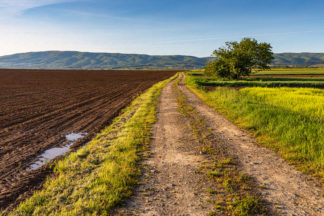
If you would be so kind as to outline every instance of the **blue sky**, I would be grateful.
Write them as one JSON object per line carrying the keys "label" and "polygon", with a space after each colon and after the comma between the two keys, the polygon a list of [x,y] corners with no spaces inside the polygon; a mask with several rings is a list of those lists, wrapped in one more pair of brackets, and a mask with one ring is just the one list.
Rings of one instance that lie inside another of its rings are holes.
{"label": "blue sky", "polygon": [[260,41],[271,42],[274,52],[324,52],[324,1],[316,0],[0,0],[0,55],[32,51],[57,50],[71,50],[97,52],[139,53],[160,55],[177,54],[200,56],[209,56],[213,50],[223,45],[225,41],[239,40],[244,37],[253,37]]}

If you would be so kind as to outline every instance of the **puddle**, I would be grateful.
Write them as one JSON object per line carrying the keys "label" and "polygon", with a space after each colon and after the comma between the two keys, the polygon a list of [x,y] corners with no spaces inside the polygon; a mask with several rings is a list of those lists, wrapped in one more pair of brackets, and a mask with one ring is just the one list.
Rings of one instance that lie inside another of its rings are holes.
{"label": "puddle", "polygon": [[66,140],[70,141],[69,144],[66,145],[62,147],[56,147],[49,149],[44,152],[39,156],[38,155],[38,160],[32,164],[31,164],[29,168],[27,168],[27,171],[37,170],[38,169],[45,164],[51,160],[59,156],[65,155],[70,149],[73,144],[79,139],[84,137],[88,133],[70,133],[65,136]]}
{"label": "puddle", "polygon": [[81,138],[82,138],[87,134],[85,133],[72,133],[68,134],[65,136],[68,141],[72,141],[74,142]]}

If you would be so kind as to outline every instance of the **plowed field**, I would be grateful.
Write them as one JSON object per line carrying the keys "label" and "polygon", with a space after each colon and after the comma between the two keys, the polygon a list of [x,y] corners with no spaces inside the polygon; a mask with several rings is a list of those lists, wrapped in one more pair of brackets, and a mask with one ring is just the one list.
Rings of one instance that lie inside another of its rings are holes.
{"label": "plowed field", "polygon": [[25,196],[38,186],[51,170],[48,165],[34,171],[26,172],[31,163],[35,161],[40,154],[49,148],[67,145],[65,135],[74,132],[87,133],[87,136],[75,143],[73,149],[84,144],[115,117],[121,109],[131,102],[134,97],[155,83],[173,75],[176,71],[82,71],[74,70],[70,71],[62,70],[0,70],[0,190],[0,209],[5,208],[16,200],[20,194]]}

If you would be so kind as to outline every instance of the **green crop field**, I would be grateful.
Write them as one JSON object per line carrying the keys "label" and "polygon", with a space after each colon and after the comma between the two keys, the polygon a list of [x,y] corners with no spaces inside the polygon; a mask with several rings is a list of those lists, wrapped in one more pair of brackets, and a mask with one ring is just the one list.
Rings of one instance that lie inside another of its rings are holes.
{"label": "green crop field", "polygon": [[[289,87],[320,88],[324,88],[324,76],[317,76],[323,74],[324,74],[324,69],[322,68],[318,69],[306,68],[293,69],[289,68],[290,69],[273,69],[269,71],[262,71],[257,73],[257,75],[263,75],[265,76],[259,76],[243,77],[237,80],[232,80],[220,79],[216,77],[205,77],[203,74],[203,70],[198,70],[187,73],[192,76],[190,78],[191,82],[195,82],[198,86],[213,86],[217,87],[221,86],[228,87]],[[275,76],[279,75],[281,77],[272,77],[271,75]],[[310,74],[317,74],[318,75],[310,76]],[[290,76],[294,74],[297,76]],[[256,75],[254,72],[253,75]]]}
{"label": "green crop field", "polygon": [[[260,143],[276,151],[285,158],[291,162],[298,165],[304,172],[308,172],[324,178],[324,90],[312,88],[286,88],[288,87],[274,88],[248,87],[239,90],[225,87],[220,87],[216,88],[211,91],[207,91],[201,87],[207,83],[221,82],[214,79],[210,79],[189,75],[186,82],[189,87],[208,104],[224,115],[228,118],[242,127],[251,131],[257,136]],[[324,81],[313,81],[301,79],[299,82],[300,86],[312,84],[319,82],[323,85]],[[252,83],[256,82],[263,83],[267,83],[267,81],[257,81],[253,80],[229,81],[234,83],[237,82]],[[277,83],[284,82],[292,82],[292,81],[272,81],[268,81]],[[197,82],[197,80],[205,80],[205,83]],[[298,84],[298,80],[293,82]]]}
{"label": "green crop field", "polygon": [[303,75],[312,74],[316,75],[319,74],[324,74],[324,68],[274,68],[270,70],[261,71],[257,71],[253,72],[253,75],[274,75],[287,74],[291,74],[298,75],[305,74]]}
{"label": "green crop field", "polygon": [[199,85],[204,86],[216,86],[237,87],[301,87],[320,88],[324,88],[324,80],[322,81],[249,81],[245,80],[231,81],[214,80],[202,79],[196,79],[196,81]]}
{"label": "green crop field", "polygon": [[226,80],[214,78],[210,78],[198,76],[190,77],[191,82],[195,82],[198,86],[214,86],[237,87],[297,87],[324,88],[324,77],[309,78],[291,77],[258,77],[246,78],[242,78],[238,80]]}

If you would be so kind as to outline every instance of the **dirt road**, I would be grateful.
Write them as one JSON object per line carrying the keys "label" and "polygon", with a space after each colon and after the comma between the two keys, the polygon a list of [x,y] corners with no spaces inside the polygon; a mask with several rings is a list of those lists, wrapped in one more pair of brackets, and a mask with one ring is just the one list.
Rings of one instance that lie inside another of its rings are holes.
{"label": "dirt road", "polygon": [[[143,184],[136,190],[135,195],[117,212],[122,214],[137,215],[207,215],[212,206],[206,202],[206,190],[210,184],[195,172],[199,167],[204,155],[197,154],[197,146],[192,140],[191,134],[186,131],[186,119],[178,112],[175,94],[170,83],[163,89],[158,110],[158,120],[154,127],[151,148],[152,156],[144,162],[144,174],[142,180]],[[273,214],[278,215],[324,215],[324,205],[323,190],[307,177],[288,164],[271,151],[258,146],[252,136],[228,121],[205,104],[183,85],[179,85],[180,90],[186,95],[191,106],[195,107],[201,116],[205,118],[214,135],[229,149],[232,155],[238,159],[240,168],[242,172],[254,178],[260,187],[260,191],[264,199],[268,202]]]}
{"label": "dirt road", "polygon": [[171,82],[162,91],[158,108],[158,120],[154,126],[151,147],[151,157],[144,162],[144,175],[142,179],[143,184],[137,189],[136,194],[119,212],[122,215],[207,215],[212,206],[205,202],[207,196],[204,193],[209,185],[201,181],[201,177],[194,172],[200,167],[200,162],[203,158],[201,155],[197,154],[197,150],[191,141],[186,130],[186,123],[182,116],[178,111],[176,99]]}

